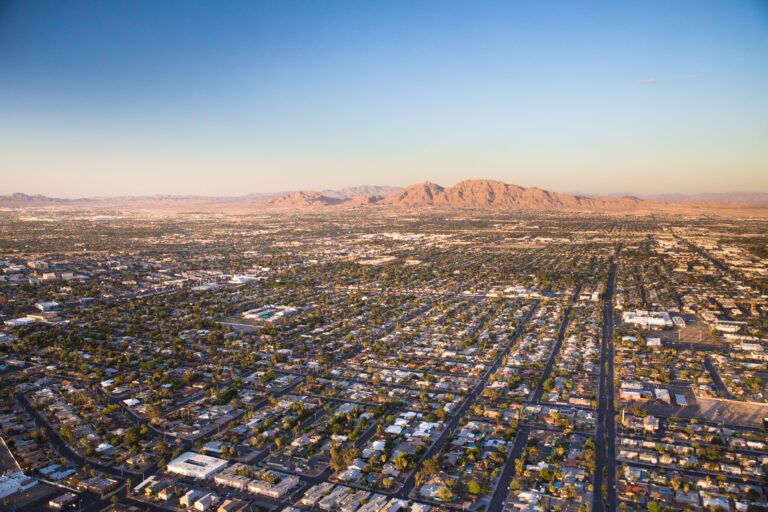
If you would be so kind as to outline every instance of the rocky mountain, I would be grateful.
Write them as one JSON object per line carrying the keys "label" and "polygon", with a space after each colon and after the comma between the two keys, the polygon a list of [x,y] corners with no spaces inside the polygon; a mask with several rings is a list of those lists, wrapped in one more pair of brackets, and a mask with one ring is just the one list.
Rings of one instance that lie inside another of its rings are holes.
{"label": "rocky mountain", "polygon": [[4,196],[0,196],[0,203],[18,204],[37,203],[67,202],[72,200],[53,198],[38,194],[34,195],[30,195],[22,193],[15,193],[13,194]]}
{"label": "rocky mountain", "polygon": [[[31,195],[23,193],[16,193],[9,195],[0,195],[0,204],[10,205],[56,203],[74,203],[115,204],[188,203],[236,203],[253,201],[279,205],[295,203],[299,206],[333,205],[352,200],[356,203],[372,203],[381,198],[389,196],[401,190],[403,187],[371,185],[364,185],[331,190],[315,191],[293,191],[265,193],[252,193],[241,196],[221,197],[190,195],[157,194],[149,195],[99,196],[84,198],[59,198],[40,195]],[[362,202],[361,197],[367,199]]]}
{"label": "rocky mountain", "polygon": [[281,208],[296,208],[319,207],[336,205],[342,202],[342,199],[328,197],[318,192],[312,191],[295,191],[280,196],[273,199],[270,199],[264,202],[264,205]]}
{"label": "rocky mountain", "polygon": [[414,207],[433,206],[443,196],[445,189],[440,186],[430,182],[423,182],[425,183],[410,185],[405,189],[382,200],[379,204],[387,205],[409,206]]}
{"label": "rocky mountain", "polygon": [[[429,182],[411,185],[404,189],[393,187],[366,186],[321,192],[305,190],[278,194],[252,194],[235,197],[178,196],[163,195],[147,196],[101,197],[82,199],[59,199],[36,195],[16,194],[0,197],[0,207],[12,209],[46,208],[73,209],[112,209],[137,212],[247,212],[266,209],[345,208],[424,208],[506,210],[590,211],[645,213],[653,211],[691,214],[716,213],[768,215],[768,205],[758,203],[760,194],[731,196],[743,198],[744,203],[714,202],[706,199],[719,194],[686,197],[701,199],[696,201],[678,201],[676,197],[670,201],[652,200],[630,196],[614,197],[563,194],[534,187],[527,188],[497,180],[464,180],[448,188]],[[368,192],[395,191],[387,195]]]}
{"label": "rocky mountain", "polygon": [[402,190],[402,187],[371,185],[365,185],[361,186],[349,187],[335,190],[323,190],[318,193],[328,197],[346,200],[354,198],[358,196],[369,197],[374,196],[387,197],[396,193]]}
{"label": "rocky mountain", "polygon": [[673,202],[718,202],[723,203],[764,205],[768,204],[768,193],[758,192],[727,192],[725,193],[705,193],[689,195],[681,194],[669,194],[647,195],[639,196],[645,199]]}
{"label": "rocky mountain", "polygon": [[375,204],[381,201],[383,197],[379,195],[371,195],[367,196],[363,195],[357,195],[352,198],[348,199],[341,203],[342,206],[366,206]]}
{"label": "rocky mountain", "polygon": [[349,198],[341,198],[328,196],[320,192],[310,191],[297,191],[284,194],[274,198],[261,201],[265,206],[279,208],[289,208],[294,209],[336,206],[354,207],[357,206],[367,206],[375,204],[382,200],[382,196],[378,195],[366,195],[358,194]]}
{"label": "rocky mountain", "polygon": [[384,199],[379,204],[413,207],[440,207],[478,209],[606,209],[635,208],[644,201],[630,197],[618,198],[579,196],[557,193],[533,187],[527,188],[492,180],[465,180],[451,187],[445,188],[430,182],[410,186],[398,193]]}
{"label": "rocky mountain", "polygon": [[527,188],[492,180],[466,180],[448,188],[429,182],[411,185],[386,197],[359,194],[350,199],[335,198],[319,192],[305,191],[288,193],[262,202],[266,207],[287,208],[298,208],[340,206],[366,206],[375,205],[395,207],[424,208],[489,209],[493,210],[514,209],[559,210],[617,210],[626,209],[633,210],[639,207],[650,207],[655,202],[645,201],[630,196],[620,198],[606,197],[577,196],[553,192],[534,187]]}

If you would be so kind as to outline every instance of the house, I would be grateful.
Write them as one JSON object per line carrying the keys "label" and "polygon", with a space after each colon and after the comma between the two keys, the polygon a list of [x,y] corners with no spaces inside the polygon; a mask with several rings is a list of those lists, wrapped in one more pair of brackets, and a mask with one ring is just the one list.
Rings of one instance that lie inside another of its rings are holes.
{"label": "house", "polygon": [[197,500],[205,495],[202,491],[196,490],[190,490],[179,499],[179,503],[185,507],[189,507],[194,504]]}
{"label": "house", "polygon": [[75,506],[80,500],[79,496],[73,493],[69,492],[58,497],[53,499],[48,502],[48,506],[52,508],[60,510],[69,508]]}
{"label": "house", "polygon": [[243,510],[247,505],[247,504],[241,501],[234,499],[227,499],[218,507],[217,512],[239,512]]}
{"label": "house", "polygon": [[193,509],[199,511],[204,512],[213,508],[219,501],[219,497],[213,493],[209,493],[204,496],[195,502]]}
{"label": "house", "polygon": [[644,418],[643,423],[644,430],[650,432],[654,432],[658,430],[659,426],[659,419],[652,416],[647,416],[649,417]]}

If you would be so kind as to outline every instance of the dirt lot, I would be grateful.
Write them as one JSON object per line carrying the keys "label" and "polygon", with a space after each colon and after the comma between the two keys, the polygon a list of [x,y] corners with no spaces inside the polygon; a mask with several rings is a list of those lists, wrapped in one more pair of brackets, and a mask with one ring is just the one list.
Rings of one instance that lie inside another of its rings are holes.
{"label": "dirt lot", "polygon": [[39,482],[39,483],[32,487],[26,491],[14,494],[6,498],[8,502],[4,502],[0,507],[1,510],[27,510],[32,511],[47,510],[46,503],[50,500],[64,493],[65,491],[54,486]]}
{"label": "dirt lot", "polygon": [[[633,402],[627,405],[627,409],[633,405],[637,405],[648,411],[653,415],[674,416],[687,419],[698,418],[713,422],[756,428],[762,428],[762,419],[768,416],[768,404],[760,404],[710,398],[697,398],[689,391],[684,393],[688,405],[684,407],[674,404],[670,405],[656,402]],[[674,392],[679,393],[676,389]]]}

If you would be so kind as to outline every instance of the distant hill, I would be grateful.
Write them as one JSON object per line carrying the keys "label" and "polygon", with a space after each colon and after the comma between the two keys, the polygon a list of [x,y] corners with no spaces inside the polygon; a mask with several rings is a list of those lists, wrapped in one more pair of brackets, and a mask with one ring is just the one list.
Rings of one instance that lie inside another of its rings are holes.
{"label": "distant hill", "polygon": [[646,195],[638,196],[645,199],[674,202],[715,202],[737,204],[768,205],[768,193],[760,192],[729,192],[725,193],[704,193],[691,195],[679,194],[666,194]]}
{"label": "distant hill", "polygon": [[[263,201],[265,205],[273,207],[286,208],[299,208],[333,206],[365,206],[375,204],[381,200],[383,196],[374,194],[370,195],[357,194],[351,197],[344,193],[337,192],[336,196],[330,196],[320,192],[308,191],[296,191]],[[358,187],[365,191],[370,187]],[[358,188],[357,186],[346,190],[352,190]]]}
{"label": "distant hill", "polygon": [[79,200],[53,198],[42,195],[30,195],[22,193],[16,193],[4,196],[0,196],[0,204],[4,203],[7,204],[20,204],[43,203],[56,203],[76,201],[81,201]]}
{"label": "distant hill", "polygon": [[445,189],[440,186],[430,182],[423,182],[425,183],[411,185],[404,189],[382,200],[380,203],[386,205],[411,206],[429,206],[434,205],[437,200],[443,196]]}
{"label": "distant hill", "polygon": [[294,191],[265,201],[266,205],[285,208],[301,208],[336,205],[342,202],[342,199],[329,197],[318,192],[310,191]]}
{"label": "distant hill", "polygon": [[374,196],[387,197],[396,193],[403,189],[401,187],[369,185],[350,187],[334,190],[323,190],[318,193],[328,197],[347,200],[358,196],[369,197]]}
{"label": "distant hill", "polygon": [[[273,202],[277,204],[288,203],[295,201],[300,204],[305,201],[309,204],[326,203],[331,206],[360,196],[366,198],[377,198],[386,197],[400,191],[403,187],[370,185],[359,186],[325,190],[317,192],[313,191],[293,191],[266,193],[253,193],[242,196],[219,197],[209,196],[160,194],[148,195],[102,196],[84,198],[59,198],[40,195],[31,195],[23,193],[15,193],[10,195],[0,196],[0,204],[10,205],[54,203],[108,203],[112,204],[155,203],[183,202],[202,203],[233,203],[248,199],[259,201]],[[316,194],[327,198],[310,197]]]}
{"label": "distant hill", "polygon": [[366,206],[375,204],[381,201],[383,197],[379,195],[371,195],[367,196],[361,195],[357,195],[352,198],[346,200],[340,205],[345,206]]}

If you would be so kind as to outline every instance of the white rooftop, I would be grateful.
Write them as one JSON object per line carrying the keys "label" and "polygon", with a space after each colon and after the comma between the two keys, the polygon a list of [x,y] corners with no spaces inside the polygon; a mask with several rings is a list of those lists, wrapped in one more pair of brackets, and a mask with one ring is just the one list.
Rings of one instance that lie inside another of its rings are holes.
{"label": "white rooftop", "polygon": [[219,471],[229,463],[225,460],[192,452],[186,452],[168,464],[167,471],[199,479],[204,479],[208,478]]}

